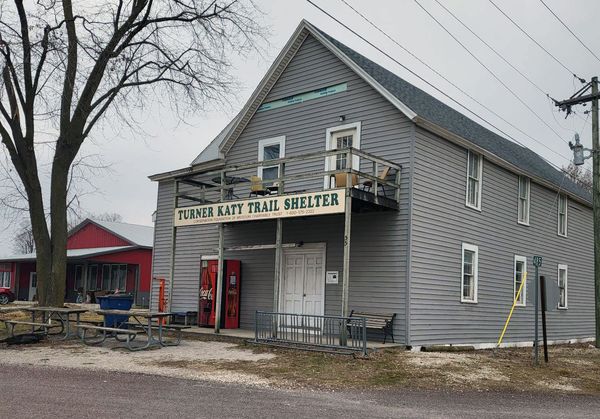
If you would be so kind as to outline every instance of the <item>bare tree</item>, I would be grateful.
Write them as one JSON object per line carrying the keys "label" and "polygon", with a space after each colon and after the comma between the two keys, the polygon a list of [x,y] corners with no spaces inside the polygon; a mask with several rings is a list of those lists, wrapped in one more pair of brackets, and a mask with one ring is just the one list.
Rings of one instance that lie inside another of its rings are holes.
{"label": "bare tree", "polygon": [[586,170],[581,166],[574,165],[572,162],[567,167],[563,167],[562,170],[576,183],[581,186],[588,191],[591,192],[593,187],[593,179],[592,174],[590,170]]}
{"label": "bare tree", "polygon": [[13,249],[16,253],[23,254],[32,254],[35,250],[35,241],[33,235],[33,231],[30,222],[22,222],[13,240]]}
{"label": "bare tree", "polygon": [[123,218],[121,214],[114,212],[106,212],[98,214],[83,211],[75,213],[69,215],[68,222],[68,229],[69,231],[77,226],[86,219],[90,219],[98,221],[119,222],[123,222]]}
{"label": "bare tree", "polygon": [[96,214],[92,214],[89,218],[100,221],[115,222],[123,222],[123,218],[120,213],[112,212],[104,212],[106,213]]}
{"label": "bare tree", "polygon": [[[84,142],[92,135],[97,124],[108,116],[113,120],[119,118],[127,124],[134,124],[133,111],[142,107],[150,98],[167,101],[181,115],[186,110],[200,109],[207,101],[224,99],[230,91],[233,81],[229,75],[231,53],[245,54],[254,49],[257,38],[263,35],[252,0],[108,0],[101,2],[91,0],[71,1],[42,0],[34,1],[15,0],[0,3],[0,137],[25,192],[37,253],[38,295],[41,305],[63,305],[66,264],[68,189],[72,167]],[[36,145],[48,141],[53,147],[49,186],[49,220],[46,217],[44,196]]]}

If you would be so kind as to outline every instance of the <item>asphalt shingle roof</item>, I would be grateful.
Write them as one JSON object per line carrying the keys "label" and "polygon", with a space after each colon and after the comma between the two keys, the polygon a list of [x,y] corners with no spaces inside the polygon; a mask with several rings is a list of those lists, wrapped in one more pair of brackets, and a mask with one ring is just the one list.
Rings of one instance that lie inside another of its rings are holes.
{"label": "asphalt shingle roof", "polygon": [[420,117],[445,129],[465,139],[530,174],[543,179],[591,203],[591,197],[590,193],[547,162],[540,156],[531,150],[521,146],[489,130],[422,90],[416,87],[325,33],[319,30],[321,34],[336,46],[343,53],[365,71],[393,95],[412,110]]}

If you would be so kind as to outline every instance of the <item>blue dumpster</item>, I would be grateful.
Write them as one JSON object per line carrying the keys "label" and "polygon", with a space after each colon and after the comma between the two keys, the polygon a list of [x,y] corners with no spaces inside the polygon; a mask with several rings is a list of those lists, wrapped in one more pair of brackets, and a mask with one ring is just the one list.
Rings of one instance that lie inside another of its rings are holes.
{"label": "blue dumpster", "polygon": [[[96,298],[102,310],[130,310],[133,304],[133,296],[129,294],[114,294],[112,295],[100,296]],[[123,323],[128,321],[128,316],[118,315],[105,315],[105,323],[106,327],[119,327]]]}

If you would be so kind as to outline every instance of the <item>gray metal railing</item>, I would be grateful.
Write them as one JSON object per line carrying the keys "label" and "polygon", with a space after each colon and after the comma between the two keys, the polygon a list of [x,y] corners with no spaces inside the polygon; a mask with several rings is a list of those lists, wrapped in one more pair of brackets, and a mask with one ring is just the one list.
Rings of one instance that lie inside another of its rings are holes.
{"label": "gray metal railing", "polygon": [[367,356],[367,344],[366,319],[362,317],[347,317],[323,315],[324,316],[286,313],[256,311],[255,322],[255,343],[300,345],[317,349],[359,352]]}

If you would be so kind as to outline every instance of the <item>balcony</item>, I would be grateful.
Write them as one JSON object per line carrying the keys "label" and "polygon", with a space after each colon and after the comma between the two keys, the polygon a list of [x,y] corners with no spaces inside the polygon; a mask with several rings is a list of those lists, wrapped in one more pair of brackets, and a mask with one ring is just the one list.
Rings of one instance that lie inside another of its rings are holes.
{"label": "balcony", "polygon": [[[402,167],[395,163],[354,148],[345,148],[318,152],[246,164],[231,164],[212,169],[187,173],[176,178],[176,208],[213,204],[238,203],[259,198],[290,197],[299,196],[301,200],[306,196],[310,203],[311,193],[331,190],[344,191],[342,199],[352,199],[351,207],[353,212],[389,210],[398,210]],[[323,170],[324,162],[328,162],[330,167],[342,166],[351,166],[343,169]],[[278,174],[267,178],[258,177],[257,173]],[[353,162],[352,166],[342,162]]]}

